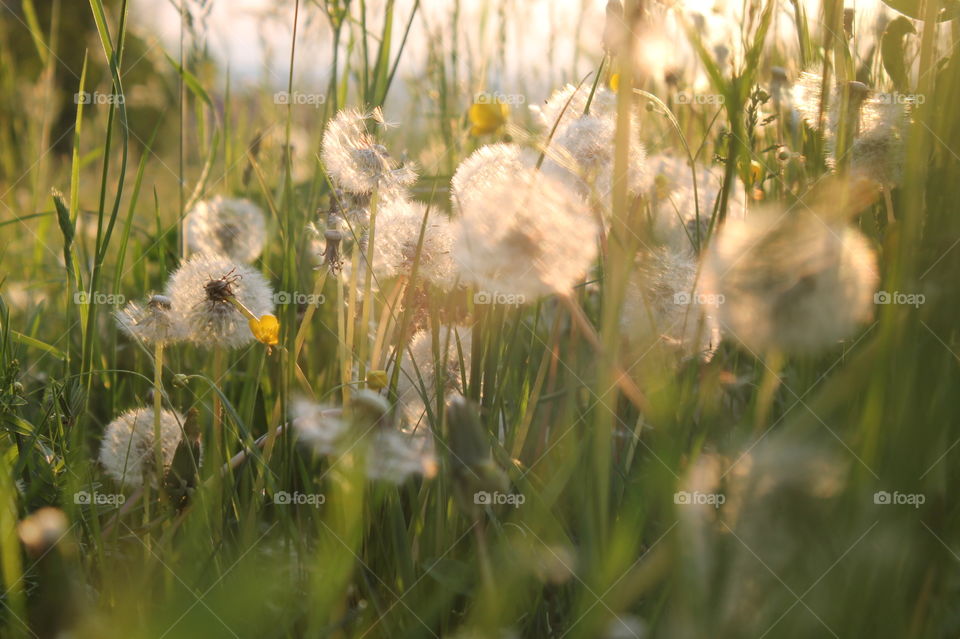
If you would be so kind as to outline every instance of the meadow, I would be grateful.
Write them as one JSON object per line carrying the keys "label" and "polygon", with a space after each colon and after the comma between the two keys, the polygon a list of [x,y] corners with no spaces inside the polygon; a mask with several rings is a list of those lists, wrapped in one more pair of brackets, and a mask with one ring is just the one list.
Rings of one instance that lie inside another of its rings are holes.
{"label": "meadow", "polygon": [[[161,7],[124,0],[0,0],[0,637],[127,637],[784,638],[952,638],[960,635],[960,508],[951,496],[960,457],[960,196],[960,7],[955,0],[742,0],[569,0],[286,0],[264,4],[258,46],[285,66],[253,75],[219,56],[209,23],[228,0],[172,0]],[[162,11],[179,22],[176,41],[158,38]]]}

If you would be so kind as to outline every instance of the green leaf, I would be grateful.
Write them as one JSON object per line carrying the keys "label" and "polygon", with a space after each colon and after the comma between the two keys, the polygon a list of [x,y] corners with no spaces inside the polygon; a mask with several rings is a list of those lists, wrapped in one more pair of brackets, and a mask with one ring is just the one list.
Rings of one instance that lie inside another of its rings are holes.
{"label": "green leaf", "polygon": [[[918,20],[923,20],[923,0],[882,0],[886,5],[905,15]],[[937,20],[941,22],[956,19],[960,14],[960,0],[941,0]]]}
{"label": "green leaf", "polygon": [[904,58],[904,36],[911,34],[916,34],[916,30],[910,20],[903,16],[898,16],[887,25],[881,40],[881,54],[883,66],[893,82],[896,90],[900,92],[906,92],[910,89]]}

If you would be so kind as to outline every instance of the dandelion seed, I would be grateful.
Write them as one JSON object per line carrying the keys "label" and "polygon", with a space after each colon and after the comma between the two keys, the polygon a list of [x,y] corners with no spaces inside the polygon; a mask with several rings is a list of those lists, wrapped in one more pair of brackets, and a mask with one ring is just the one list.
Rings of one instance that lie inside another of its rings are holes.
{"label": "dandelion seed", "polygon": [[[169,297],[190,342],[207,347],[224,346],[233,348],[245,345],[255,338],[248,321],[274,314],[273,291],[264,277],[254,269],[219,256],[203,253],[190,257],[171,277],[167,287]],[[242,306],[249,314],[242,312],[237,306]]]}
{"label": "dandelion seed", "polygon": [[[449,218],[443,213],[434,209],[427,214],[427,207],[420,202],[406,199],[392,199],[384,202],[378,210],[376,222],[376,246],[373,268],[378,278],[394,277],[398,275],[411,276],[419,245],[418,276],[444,290],[452,288],[457,272],[453,257],[453,232]],[[422,244],[419,237],[425,216],[427,220],[423,233]]]}
{"label": "dandelion seed", "polygon": [[260,207],[245,199],[229,199],[217,196],[209,200],[198,202],[184,219],[184,228],[186,243],[191,252],[219,254],[239,262],[248,263],[252,262],[260,256],[266,240],[266,224],[264,215]]}
{"label": "dandelion seed", "polygon": [[183,338],[183,327],[178,323],[176,315],[173,311],[171,298],[163,295],[152,295],[145,304],[130,302],[122,309],[115,313],[115,318],[120,329],[129,336],[147,344],[168,344],[178,341]]}
{"label": "dandelion seed", "polygon": [[853,334],[857,327],[872,316],[873,296],[878,280],[875,256],[866,238],[855,229],[812,211],[788,212],[768,210],[753,212],[745,221],[728,220],[713,243],[704,262],[704,288],[724,299],[717,307],[722,330],[731,334],[753,352],[762,353],[772,348],[788,353],[809,353],[827,347]]}
{"label": "dandelion seed", "polygon": [[303,399],[294,400],[292,413],[293,425],[297,432],[300,440],[309,445],[317,452],[321,454],[332,454],[339,450],[340,445],[348,430],[348,424],[342,417],[342,411],[337,408],[319,404]]}
{"label": "dandelion seed", "polygon": [[[146,481],[156,487],[156,457],[154,445],[154,410],[149,408],[135,408],[124,413],[111,422],[105,430],[99,455],[100,462],[108,475],[123,486],[138,487]],[[160,416],[160,441],[165,470],[171,463],[181,436],[182,417],[173,411],[163,410]]]}
{"label": "dandelion seed", "polygon": [[329,123],[323,139],[321,157],[327,171],[336,184],[346,191],[357,194],[368,194],[374,191],[402,189],[412,184],[416,179],[416,173],[410,165],[402,165],[390,156],[387,150],[367,128],[374,122],[383,123],[381,114],[376,112],[366,113],[351,109],[344,109]]}
{"label": "dandelion seed", "polygon": [[488,292],[514,295],[522,304],[552,293],[566,293],[588,270],[596,255],[597,226],[585,201],[572,189],[534,169],[521,169],[508,181],[478,188],[483,192],[468,196],[457,221],[454,255],[461,268],[461,278]]}

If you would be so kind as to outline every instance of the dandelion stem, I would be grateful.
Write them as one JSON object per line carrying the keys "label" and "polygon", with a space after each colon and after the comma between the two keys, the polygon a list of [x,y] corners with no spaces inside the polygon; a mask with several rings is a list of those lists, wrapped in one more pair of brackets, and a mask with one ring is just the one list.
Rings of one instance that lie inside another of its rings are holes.
{"label": "dandelion stem", "polygon": [[366,262],[363,304],[361,311],[361,331],[358,356],[358,378],[361,385],[365,383],[366,368],[366,359],[369,346],[369,321],[374,302],[372,294],[372,282],[375,247],[376,218],[378,201],[378,195],[375,190],[370,199],[370,217],[368,243],[365,260]]}

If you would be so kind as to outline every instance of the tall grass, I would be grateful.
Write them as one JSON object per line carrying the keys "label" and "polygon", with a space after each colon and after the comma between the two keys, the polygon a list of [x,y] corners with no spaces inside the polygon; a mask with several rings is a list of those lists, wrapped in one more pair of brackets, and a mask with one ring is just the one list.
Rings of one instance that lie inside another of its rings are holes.
{"label": "tall grass", "polygon": [[[386,135],[426,161],[415,194],[429,204],[427,217],[447,215],[450,173],[479,143],[462,115],[486,80],[467,58],[461,2],[451,3],[448,16],[428,15],[420,2],[330,0],[283,3],[291,29],[287,94],[316,89],[300,85],[298,45],[325,25],[333,62],[320,107],[306,119],[293,103],[277,108],[270,87],[238,88],[226,69],[211,70],[211,60],[182,54],[153,62],[150,73],[170,100],[140,138],[134,122],[130,22],[127,1],[90,0],[90,23],[100,51],[90,51],[69,93],[99,90],[131,99],[78,105],[69,144],[49,156],[56,100],[27,110],[22,94],[56,91],[59,0],[53,2],[52,24],[44,24],[32,2],[3,8],[2,32],[24,31],[33,49],[0,43],[0,176],[0,376],[0,636],[533,637],[953,637],[959,632],[960,509],[951,495],[958,478],[960,355],[956,274],[960,264],[960,120],[960,60],[943,35],[957,36],[956,22],[933,20],[943,2],[893,5],[919,17],[906,49],[895,47],[919,103],[907,134],[904,182],[852,220],[878,249],[884,291],[923,294],[923,305],[879,304],[874,322],[821,355],[753,354],[728,339],[710,361],[685,361],[678,369],[658,355],[624,362],[621,310],[635,254],[649,238],[642,209],[619,179],[596,278],[564,297],[515,306],[477,304],[470,288],[446,296],[419,284],[419,248],[409,280],[385,283],[357,267],[376,251],[378,228],[371,223],[368,255],[348,254],[350,279],[318,269],[305,228],[335,204],[332,184],[316,151],[326,123],[345,105],[390,110],[398,86],[429,98],[430,112]],[[727,219],[737,183],[769,201],[799,207],[827,173],[820,138],[771,111],[771,66],[826,70],[884,89],[893,85],[878,48],[865,60],[843,34],[841,5],[827,1],[821,13],[772,1],[748,4],[742,65],[722,65],[692,21],[685,29],[717,104],[685,106],[661,82],[632,71],[634,40],[603,68],[599,41],[585,91],[618,75],[615,175],[627,174],[629,147],[640,138],[685,157],[716,161],[724,182],[716,202],[696,200],[707,243]],[[194,202],[218,192],[250,198],[268,211],[270,238],[257,266],[280,290],[324,296],[322,306],[281,305],[279,345],[213,352],[183,345],[152,352],[119,335],[105,297],[134,299],[159,290],[184,254],[181,219]],[[438,389],[421,388],[440,463],[437,474],[396,484],[365,479],[363,454],[322,458],[299,446],[288,419],[296,396],[341,406],[371,387],[374,373],[389,371],[383,395],[393,399],[415,325],[432,331],[434,357],[450,352],[441,327],[459,319],[473,325],[471,352],[454,343],[469,401],[450,409]],[[121,411],[143,404],[198,411],[205,447],[200,477],[184,509],[147,492],[124,491],[124,503],[85,503],[77,494],[121,494],[95,462],[104,427]],[[439,38],[426,47],[427,68],[406,78],[400,70],[418,25],[453,42],[447,51]],[[67,522],[54,539],[33,538],[23,522],[44,505],[60,508]],[[644,32],[643,2],[625,1],[623,33]],[[482,142],[525,136],[528,120],[514,108],[509,125]],[[685,506],[681,491],[725,496],[720,508]],[[523,497],[521,504],[476,504],[478,491],[498,491]],[[280,492],[323,495],[320,506],[277,503]],[[301,173],[291,144],[302,129],[310,147]],[[796,15],[795,47],[770,25]],[[485,19],[510,21],[510,2],[490,2]],[[788,167],[776,159],[782,145],[804,157]],[[911,504],[876,501],[880,492],[914,497]],[[629,113],[639,107],[641,132],[631,130]]]}

